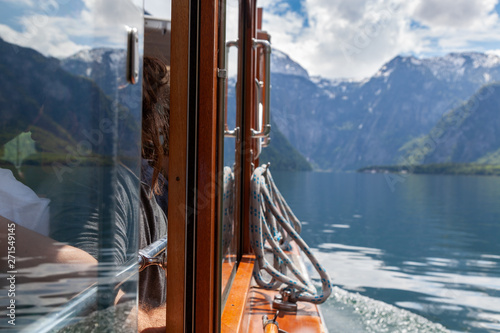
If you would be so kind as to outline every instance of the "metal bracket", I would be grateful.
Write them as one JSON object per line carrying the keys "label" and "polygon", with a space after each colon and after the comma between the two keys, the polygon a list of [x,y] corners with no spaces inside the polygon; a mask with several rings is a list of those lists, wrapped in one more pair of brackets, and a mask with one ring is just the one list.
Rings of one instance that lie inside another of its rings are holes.
{"label": "metal bracket", "polygon": [[280,294],[277,294],[274,299],[273,304],[273,308],[280,310],[291,312],[296,312],[297,310],[297,300],[295,296],[295,291],[289,288],[285,288],[280,291]]}
{"label": "metal bracket", "polygon": [[268,137],[264,138],[262,143],[262,147],[267,147],[269,146],[271,141],[271,137]]}
{"label": "metal bracket", "polygon": [[227,129],[227,124],[225,124],[226,128],[224,131],[224,136],[226,137],[230,137],[235,138],[238,143],[240,140],[240,127],[237,127],[232,130]]}
{"label": "metal bracket", "polygon": [[162,254],[155,257],[150,258],[145,256],[141,254],[139,254],[139,261],[138,259],[139,265],[139,271],[141,271],[150,266],[159,266],[166,271],[167,267],[167,259],[166,254],[164,251]]}
{"label": "metal bracket", "polygon": [[217,68],[217,74],[218,78],[226,78],[228,77],[227,70],[228,69],[223,69]]}

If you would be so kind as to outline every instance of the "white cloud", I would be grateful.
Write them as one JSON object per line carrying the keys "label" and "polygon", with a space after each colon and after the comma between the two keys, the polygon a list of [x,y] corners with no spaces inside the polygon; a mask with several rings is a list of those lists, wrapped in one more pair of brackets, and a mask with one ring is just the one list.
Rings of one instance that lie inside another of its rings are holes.
{"label": "white cloud", "polygon": [[53,25],[43,25],[43,33],[34,25],[27,24],[26,28],[23,32],[19,32],[5,25],[0,25],[0,36],[8,42],[21,46],[33,48],[43,54],[55,57],[65,57],[75,53],[85,47],[85,46],[77,44],[71,41],[66,34],[62,33],[61,29]]}
{"label": "white cloud", "polygon": [[266,0],[258,3],[264,7],[264,28],[271,34],[273,45],[288,54],[302,65],[313,75],[320,75],[326,77],[352,77],[360,79],[372,75],[385,62],[399,54],[407,54],[424,55],[472,49],[472,43],[488,42],[500,44],[500,27],[498,15],[493,10],[499,0],[418,0],[414,1],[396,0],[345,0],[341,1],[321,0],[302,0],[302,8],[304,15],[290,9],[283,11],[286,6],[286,0],[274,1]]}
{"label": "white cloud", "polygon": [[[294,11],[286,0],[259,0],[258,5],[264,7],[264,29],[271,33],[273,46],[287,53],[302,65],[313,75],[328,77],[345,77],[364,78],[376,72],[382,64],[399,54],[425,55],[470,50],[486,51],[490,48],[500,49],[500,24],[498,15],[494,10],[498,0],[377,0],[301,0],[302,11]],[[120,7],[109,1],[83,0],[84,7],[78,14],[62,15],[58,10],[59,3],[67,3],[71,0],[48,0],[40,3],[30,0],[0,0],[5,3],[16,4],[21,8],[37,8],[38,15],[24,16],[21,21],[22,28],[17,30],[10,26],[0,25],[0,35],[7,41],[36,49],[46,55],[61,57],[70,55],[82,49],[106,45],[123,46],[125,41],[124,18],[131,20],[141,15],[127,16],[141,6],[142,0],[122,1]],[[228,18],[227,39],[236,39],[237,15],[231,14],[238,9],[238,0],[227,1]],[[156,16],[169,15],[165,0],[145,0],[146,7]],[[42,5],[46,7],[44,14]]]}
{"label": "white cloud", "polygon": [[479,28],[493,24],[497,21],[498,17],[497,13],[492,13],[497,2],[496,0],[420,0],[415,7],[415,18],[427,25],[435,27],[440,27],[466,28],[470,29]]}
{"label": "white cloud", "polygon": [[171,2],[167,0],[168,1],[162,0],[145,0],[144,3],[145,10],[153,16],[159,18],[167,19],[171,19]]}
{"label": "white cloud", "polygon": [[408,21],[405,16],[400,14],[399,9],[394,4],[381,1],[358,0],[354,1],[334,2],[327,0],[305,0],[303,4],[307,17],[308,26],[304,26],[306,21],[296,13],[288,13],[282,16],[273,13],[269,14],[266,7],[264,16],[265,28],[271,33],[273,43],[276,47],[288,53],[314,75],[320,75],[330,77],[355,77],[360,78],[374,73],[381,64],[381,60],[385,61],[402,52],[407,52],[413,46],[419,47],[414,35],[407,30]]}
{"label": "white cloud", "polygon": [[495,55],[500,57],[500,49],[495,49],[493,50],[488,50],[486,53],[488,54]]}
{"label": "white cloud", "polygon": [[[141,5],[135,0],[121,2],[121,6],[116,6],[110,1],[83,0],[84,7],[79,13],[68,15],[63,15],[57,1],[50,1],[50,3],[39,3],[36,8],[32,6],[37,14],[24,15],[18,19],[22,29],[16,30],[9,26],[0,24],[0,35],[4,40],[18,45],[32,48],[46,55],[57,57],[66,57],[84,49],[101,46],[126,47],[126,27],[122,22],[134,22],[139,27],[142,23],[142,13],[140,9]],[[24,0],[18,4],[27,5],[30,1]],[[27,14],[34,10],[26,10]]]}

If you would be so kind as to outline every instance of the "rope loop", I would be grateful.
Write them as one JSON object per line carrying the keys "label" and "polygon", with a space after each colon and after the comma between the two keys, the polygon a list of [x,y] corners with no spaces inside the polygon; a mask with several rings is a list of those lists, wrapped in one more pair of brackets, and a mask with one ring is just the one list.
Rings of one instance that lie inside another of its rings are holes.
{"label": "rope loop", "polygon": [[[256,281],[259,286],[266,289],[277,289],[284,284],[288,288],[295,290],[295,300],[309,302],[317,304],[323,303],[328,298],[332,291],[332,286],[330,278],[327,272],[314,256],[309,247],[300,236],[301,224],[286,202],[273,181],[268,165],[264,165],[255,169],[251,179],[250,233],[252,246],[257,258],[253,274]],[[292,240],[308,258],[321,278],[322,286],[320,295],[312,284],[284,251],[290,250]],[[273,260],[272,264],[265,258],[266,251],[273,253]],[[263,270],[270,275],[270,280],[266,281],[262,274]],[[287,275],[287,271],[292,273]]]}

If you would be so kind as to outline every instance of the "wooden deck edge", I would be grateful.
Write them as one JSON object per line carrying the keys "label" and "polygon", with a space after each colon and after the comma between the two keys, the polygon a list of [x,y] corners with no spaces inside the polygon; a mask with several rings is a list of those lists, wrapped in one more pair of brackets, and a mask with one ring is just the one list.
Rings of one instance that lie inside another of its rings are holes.
{"label": "wooden deck edge", "polygon": [[[277,321],[280,329],[290,333],[328,333],[322,314],[318,305],[306,302],[297,302],[298,311],[294,312],[280,311]],[[253,285],[250,290],[249,301],[250,310],[246,315],[248,322],[245,332],[263,332],[262,323],[262,316],[267,315],[270,319],[275,315],[276,311],[272,306],[274,296],[279,292],[272,290],[266,290]]]}
{"label": "wooden deck edge", "polygon": [[[277,291],[263,289],[258,287],[252,279],[252,275],[255,262],[255,255],[245,255],[241,260],[223,311],[221,321],[221,333],[232,333],[263,332],[262,321],[262,316],[265,315],[272,318],[276,312],[272,307],[274,297],[277,293]],[[280,327],[290,333],[328,333],[320,308],[317,305],[305,302],[297,302],[298,308],[297,312],[292,312],[280,311],[277,321]],[[295,262],[304,268],[304,263],[300,263],[301,259],[297,246],[293,248],[292,255]]]}
{"label": "wooden deck edge", "polygon": [[221,324],[221,333],[230,333],[247,332],[246,327],[248,321],[244,319],[247,305],[247,301],[249,296],[255,259],[255,255],[244,255],[239,264],[232,286],[222,313]]}
{"label": "wooden deck edge", "polygon": [[[328,332],[320,309],[318,305],[307,302],[299,302],[297,304],[297,312],[280,311],[277,320],[280,329],[290,333],[326,333]],[[267,315],[270,319],[276,314],[276,310],[272,307],[274,296],[279,293],[274,290],[266,290],[257,286],[254,281],[251,287],[248,301],[249,307],[248,311],[246,315],[248,322],[246,332],[263,332],[262,323],[262,316]],[[292,252],[284,251],[290,256],[292,260],[307,277],[309,279],[304,261],[299,248],[295,243],[292,243]]]}

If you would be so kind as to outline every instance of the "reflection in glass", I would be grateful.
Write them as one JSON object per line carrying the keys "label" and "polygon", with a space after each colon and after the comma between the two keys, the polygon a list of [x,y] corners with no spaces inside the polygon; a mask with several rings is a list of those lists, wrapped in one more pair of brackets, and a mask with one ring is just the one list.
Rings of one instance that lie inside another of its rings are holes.
{"label": "reflection in glass", "polygon": [[170,1],[160,0],[145,0],[144,3],[145,12],[146,14],[163,20],[167,20],[170,21],[171,19],[171,3]]}
{"label": "reflection in glass", "polygon": [[223,173],[222,216],[222,259],[221,291],[223,295],[222,307],[229,290],[231,275],[235,273],[239,243],[237,236],[239,232],[239,205],[237,200],[239,188],[240,170],[239,152],[240,148],[239,131],[241,119],[238,115],[238,103],[240,96],[237,90],[238,84],[238,18],[239,2],[235,0],[228,0],[221,10],[225,14],[222,19],[224,42],[219,45],[225,49],[220,51],[225,56],[221,68],[225,68],[227,76],[225,84],[223,101],[218,101],[225,104],[224,116],[223,165]]}
{"label": "reflection in glass", "polygon": [[[0,251],[2,259],[0,266],[0,306],[4,309],[15,301],[15,325],[4,320],[0,322],[0,328],[20,330],[32,325],[38,333],[47,325],[74,326],[73,330],[98,324],[106,332],[111,324],[118,332],[125,327],[137,327],[136,318],[131,311],[136,308],[137,274],[118,287],[119,273],[126,267],[136,268],[139,227],[139,195],[141,84],[131,85],[126,81],[125,66],[127,39],[127,26],[136,27],[142,40],[142,8],[137,7],[134,1],[115,1],[97,2],[69,1],[52,3],[19,1],[3,4],[0,16],[0,164]],[[60,323],[50,319],[49,313],[66,310],[76,295],[90,287],[96,291],[78,318],[74,312]],[[9,275],[15,275],[15,298],[7,293],[11,285],[5,278]],[[16,262],[7,262],[9,246]]]}

